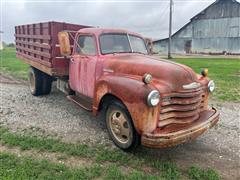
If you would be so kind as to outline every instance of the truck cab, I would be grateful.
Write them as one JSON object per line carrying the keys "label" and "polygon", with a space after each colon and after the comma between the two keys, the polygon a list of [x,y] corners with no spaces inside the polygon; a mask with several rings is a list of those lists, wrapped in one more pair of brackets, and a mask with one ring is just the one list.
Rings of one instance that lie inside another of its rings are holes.
{"label": "truck cab", "polygon": [[[31,93],[36,96],[50,93],[52,80],[57,80],[57,87],[67,94],[67,98],[83,108],[93,112],[93,115],[97,115],[102,112],[110,136],[114,143],[120,148],[124,150],[130,150],[135,148],[140,144],[150,147],[159,148],[174,146],[196,138],[215,125],[219,119],[219,112],[213,107],[208,107],[208,100],[215,87],[214,81],[207,77],[208,72],[206,68],[200,74],[196,74],[192,69],[184,65],[163,59],[156,58],[150,55],[144,39],[141,35],[136,33],[118,29],[110,29],[82,27],[79,31],[74,31],[74,35],[70,35],[73,31],[64,30],[63,26],[69,29],[75,29],[81,26],[51,22],[43,25],[31,25],[16,27],[17,56],[30,64],[29,78]],[[25,46],[21,46],[21,44],[28,44],[30,38],[40,38],[44,39],[37,43],[31,41],[31,45],[52,50],[51,54],[37,52],[36,48],[28,50]],[[43,29],[39,33],[59,32],[57,37],[56,33],[50,34],[41,34],[35,35],[21,34],[21,32],[32,32],[29,30],[24,30],[24,28],[39,27]],[[42,61],[49,57],[48,64]],[[38,58],[39,55],[46,56],[45,58]],[[51,30],[44,31],[44,27]],[[50,44],[47,47],[46,44],[47,40]],[[37,56],[30,56],[36,52]],[[25,36],[29,38],[24,40]],[[26,55],[27,51],[31,52]]]}
{"label": "truck cab", "polygon": [[[131,57],[133,55],[147,55],[148,53],[144,40],[141,36],[135,33],[132,33],[122,30],[104,29],[94,28],[86,28],[81,30],[76,34],[74,43],[74,47],[71,56],[69,74],[69,82],[71,89],[75,91],[91,98],[94,98],[95,90],[95,86],[100,78],[105,75],[113,73],[115,71],[109,66],[114,64],[108,64],[115,58],[119,58],[127,56]],[[116,69],[114,75],[117,71]],[[116,63],[118,62],[116,59]]]}

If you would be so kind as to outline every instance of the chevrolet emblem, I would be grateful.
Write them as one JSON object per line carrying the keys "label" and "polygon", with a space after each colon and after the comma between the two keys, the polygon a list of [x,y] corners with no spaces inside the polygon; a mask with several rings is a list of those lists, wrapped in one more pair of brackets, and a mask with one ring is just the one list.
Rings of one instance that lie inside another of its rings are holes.
{"label": "chevrolet emblem", "polygon": [[183,85],[183,89],[193,89],[198,88],[202,85],[200,83],[194,82],[193,83],[185,85]]}

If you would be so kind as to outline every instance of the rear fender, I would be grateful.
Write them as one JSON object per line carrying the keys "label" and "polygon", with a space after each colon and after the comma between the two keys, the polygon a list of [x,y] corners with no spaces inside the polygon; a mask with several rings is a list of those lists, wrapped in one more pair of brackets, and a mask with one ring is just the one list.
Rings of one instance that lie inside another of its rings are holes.
{"label": "rear fender", "polygon": [[107,75],[98,80],[95,90],[95,95],[93,105],[93,109],[95,116],[99,110],[101,100],[106,94],[110,94],[120,99],[127,108],[131,116],[134,125],[138,133],[141,134],[144,132],[151,132],[155,130],[157,126],[157,122],[159,114],[159,107],[149,107],[147,104],[147,97],[149,93],[153,88],[151,86],[144,84],[141,80],[132,79],[128,77],[123,77]]}

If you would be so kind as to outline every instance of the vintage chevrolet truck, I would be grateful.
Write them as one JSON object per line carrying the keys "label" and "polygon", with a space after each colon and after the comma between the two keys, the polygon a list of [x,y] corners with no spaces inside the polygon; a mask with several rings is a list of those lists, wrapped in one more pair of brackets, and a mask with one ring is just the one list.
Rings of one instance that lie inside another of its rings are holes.
{"label": "vintage chevrolet truck", "polygon": [[214,81],[207,78],[207,69],[204,69],[200,74],[196,74],[190,67],[170,61],[153,57],[149,53],[143,37],[138,34],[124,30],[114,29],[106,29],[56,22],[41,23],[15,26],[16,48],[16,56],[30,65],[29,72],[29,81],[31,94],[35,96],[46,95],[50,93],[53,81],[57,81],[57,88],[64,92],[67,98],[86,110],[92,111],[93,115],[103,112],[109,134],[114,143],[120,148],[124,150],[128,150],[136,148],[140,143],[145,146],[158,148],[169,147],[186,142],[197,137],[216,124],[219,119],[219,112],[213,107],[208,107],[208,101],[210,93],[214,91],[215,86]]}

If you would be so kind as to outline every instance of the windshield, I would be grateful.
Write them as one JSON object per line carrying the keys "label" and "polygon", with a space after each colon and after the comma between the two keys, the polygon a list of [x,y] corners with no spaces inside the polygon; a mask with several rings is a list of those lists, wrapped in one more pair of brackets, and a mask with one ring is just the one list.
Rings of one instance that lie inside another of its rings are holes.
{"label": "windshield", "polygon": [[100,42],[101,52],[102,54],[121,53],[130,53],[132,52],[146,54],[148,53],[143,39],[139,37],[131,35],[123,34],[104,34],[100,36]]}

